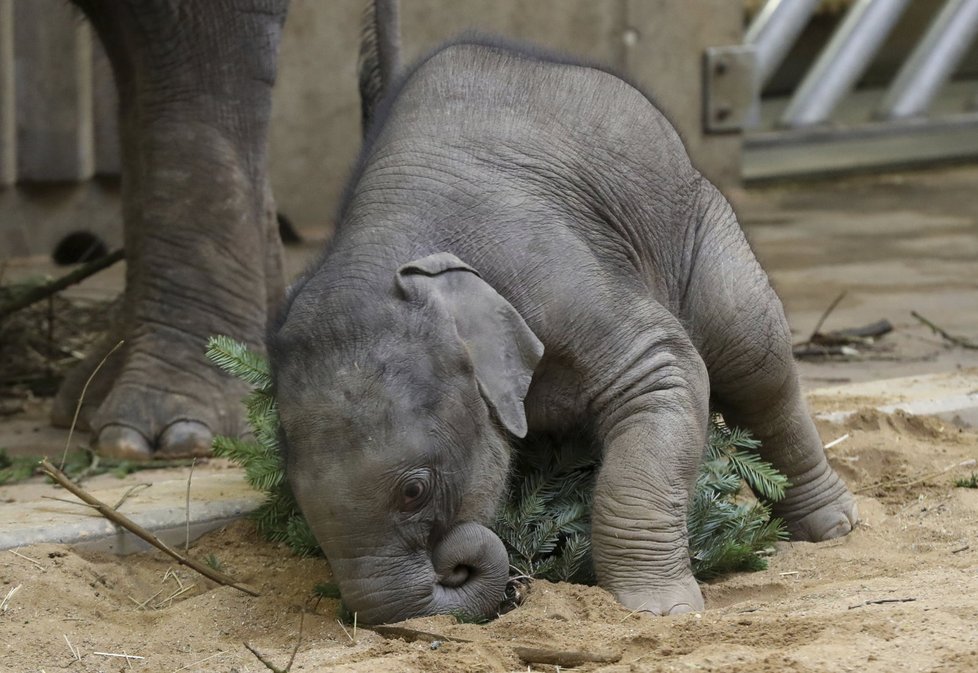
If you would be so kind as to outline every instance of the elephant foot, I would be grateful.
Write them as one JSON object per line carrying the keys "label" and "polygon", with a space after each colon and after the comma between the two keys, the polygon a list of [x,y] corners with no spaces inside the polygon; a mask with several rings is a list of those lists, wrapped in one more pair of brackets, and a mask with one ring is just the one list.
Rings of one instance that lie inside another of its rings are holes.
{"label": "elephant foot", "polygon": [[798,484],[789,489],[785,499],[775,504],[773,514],[783,519],[792,540],[816,542],[842,537],[852,531],[858,520],[858,511],[854,496],[830,466],[826,462],[816,477],[805,481],[794,479]]}
{"label": "elephant foot", "polygon": [[195,421],[176,421],[166,427],[153,442],[141,431],[125,425],[115,424],[105,425],[93,440],[95,450],[99,455],[118,459],[140,461],[153,459],[154,455],[161,458],[190,457],[205,457],[210,455],[214,435],[205,424]]}
{"label": "elephant foot", "polygon": [[668,586],[637,590],[611,590],[617,600],[626,608],[635,612],[644,612],[660,616],[676,615],[692,612],[701,612],[704,608],[704,600],[696,580],[691,575]]}
{"label": "elephant foot", "polygon": [[240,436],[246,428],[241,400],[248,392],[246,384],[229,377],[204,358],[204,342],[192,349],[181,348],[179,343],[168,343],[163,350],[147,350],[136,344],[129,347],[119,373],[96,411],[89,418],[93,449],[101,456],[137,461],[153,459],[210,455],[213,438],[217,434]]}

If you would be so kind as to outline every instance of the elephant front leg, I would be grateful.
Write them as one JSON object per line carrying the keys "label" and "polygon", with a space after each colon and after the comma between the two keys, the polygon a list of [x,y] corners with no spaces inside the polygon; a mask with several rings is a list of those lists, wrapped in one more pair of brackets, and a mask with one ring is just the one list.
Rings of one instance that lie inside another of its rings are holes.
{"label": "elephant front leg", "polygon": [[[174,3],[167,0],[132,1],[76,0],[94,25],[112,63],[120,97],[123,214],[127,275],[119,331],[126,345],[113,356],[111,385],[101,386],[104,397],[87,418],[97,452],[132,459],[150,458],[154,453],[207,454],[214,433],[238,435],[245,429],[240,406],[245,387],[215,369],[204,356],[208,336],[225,333],[260,351],[271,297],[281,288],[280,252],[267,182],[266,144],[278,43],[287,3],[283,0],[244,0],[234,3]],[[73,408],[76,391],[68,387],[60,395]]]}
{"label": "elephant front leg", "polygon": [[[606,414],[600,426],[603,439],[603,461],[595,486],[592,522],[592,543],[594,564],[599,585],[612,592],[626,608],[663,615],[703,610],[703,597],[691,571],[688,541],[687,514],[707,436],[708,418],[708,384],[704,366],[690,344],[672,344],[666,352],[654,353],[637,363],[612,388]],[[633,397],[624,397],[619,391],[639,390]]]}

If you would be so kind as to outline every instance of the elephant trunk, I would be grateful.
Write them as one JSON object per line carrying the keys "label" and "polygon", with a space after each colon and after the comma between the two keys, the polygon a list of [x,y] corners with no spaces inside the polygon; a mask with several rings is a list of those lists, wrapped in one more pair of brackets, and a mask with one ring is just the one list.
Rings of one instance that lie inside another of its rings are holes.
{"label": "elephant trunk", "polygon": [[508,579],[509,562],[505,547],[498,537],[486,527],[476,523],[466,523],[455,527],[444,537],[433,551],[432,556],[433,568],[437,579],[431,605],[433,614],[450,613],[471,618],[491,617],[495,614],[503,597]]}
{"label": "elephant trunk", "polygon": [[469,522],[454,527],[436,545],[429,556],[425,551],[399,559],[372,557],[347,561],[331,561],[333,572],[337,575],[346,607],[357,614],[358,621],[365,624],[389,623],[420,616],[439,614],[454,614],[469,619],[492,617],[502,601],[508,577],[508,557],[504,546],[495,534],[480,524]]}

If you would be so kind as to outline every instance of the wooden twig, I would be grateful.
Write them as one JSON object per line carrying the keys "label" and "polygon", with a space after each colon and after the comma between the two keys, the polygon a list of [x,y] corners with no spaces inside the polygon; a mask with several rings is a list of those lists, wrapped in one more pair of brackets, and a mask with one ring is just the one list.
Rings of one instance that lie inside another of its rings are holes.
{"label": "wooden twig", "polygon": [[76,647],[71,644],[66,634],[62,634],[69,648],[69,650],[75,659],[77,661],[81,661],[80,653]]}
{"label": "wooden twig", "polygon": [[221,651],[209,656],[190,663],[183,666],[175,670],[171,673],[178,673],[181,671],[189,669],[207,661],[214,659],[218,657],[224,656],[229,653]]}
{"label": "wooden twig", "polygon": [[847,290],[843,290],[830,304],[823,313],[817,322],[807,342],[811,343],[816,337],[825,321],[847,294]]}
{"label": "wooden twig", "polygon": [[303,632],[305,611],[300,614],[300,620],[299,631],[295,647],[294,647],[288,664],[285,669],[286,672],[290,671],[294,662],[296,655],[301,643]]}
{"label": "wooden twig", "polygon": [[93,507],[103,516],[115,524],[124,528],[168,555],[182,565],[186,566],[213,581],[233,588],[256,597],[260,595],[257,591],[240,583],[233,578],[181,554],[167,545],[151,532],[88,493],[76,485],[65,475],[46,459],[42,459],[40,464],[42,471],[53,479],[61,486],[87,504]]}
{"label": "wooden twig", "polygon": [[920,322],[947,341],[952,344],[967,349],[978,350],[978,343],[965,338],[952,335],[942,328],[921,315],[915,311],[911,311],[911,315]]}
{"label": "wooden twig", "polygon": [[289,673],[293,665],[298,650],[301,644],[303,632],[305,612],[302,612],[300,618],[299,632],[297,638],[295,646],[292,651],[289,661],[285,668],[279,668],[269,661],[255,648],[247,642],[243,643],[246,648],[265,666],[274,673]]}
{"label": "wooden twig", "polygon": [[918,599],[910,597],[912,598],[900,598],[886,599],[868,600],[862,603],[850,606],[848,609],[854,609],[870,605],[880,604],[897,603],[914,602]]}
{"label": "wooden twig", "polygon": [[24,292],[0,306],[0,321],[15,312],[47,298],[124,259],[124,252],[121,248],[86,264],[59,278]]}
{"label": "wooden twig", "polygon": [[123,658],[127,660],[142,660],[146,657],[135,655],[130,655],[122,653],[94,652],[91,654],[96,655],[118,658]]}
{"label": "wooden twig", "polygon": [[189,471],[186,493],[186,520],[185,553],[189,553],[190,537],[190,503],[191,483],[194,469],[196,462],[196,458],[194,458]]}
{"label": "wooden twig", "polygon": [[80,394],[73,417],[66,442],[61,462],[61,469],[63,469],[70,446],[71,439],[78,419],[87,390],[91,382],[105,363],[113,353],[121,347],[126,341],[120,340],[102,359],[89,376]]}
{"label": "wooden twig", "polygon": [[5,613],[8,609],[10,605],[10,602],[14,595],[21,589],[22,585],[18,585],[10,589],[4,598],[0,602],[0,614]]}
{"label": "wooden twig", "polygon": [[854,493],[860,493],[868,491],[887,485],[891,485],[895,487],[906,488],[942,475],[956,468],[976,466],[976,459],[968,459],[963,461],[951,463],[942,469],[928,473],[914,479],[891,482],[888,480],[879,480],[856,489]]}
{"label": "wooden twig", "polygon": [[386,639],[397,638],[402,639],[408,642],[420,641],[425,642],[432,642],[436,641],[468,643],[472,641],[468,639],[452,637],[400,626],[382,625],[374,626],[368,628]]}
{"label": "wooden twig", "polygon": [[274,673],[286,673],[285,670],[278,667],[267,659],[255,648],[247,642],[243,642],[244,647],[250,651],[264,666]]}
{"label": "wooden twig", "polygon": [[164,592],[162,588],[154,594],[154,595],[142,602],[139,602],[137,599],[130,595],[128,596],[132,602],[136,605],[138,609],[142,610],[146,608],[149,602]]}
{"label": "wooden twig", "polygon": [[793,356],[796,358],[817,357],[834,356],[857,357],[861,355],[859,351],[853,347],[848,345],[837,345],[825,346],[809,342],[793,346]]}
{"label": "wooden twig", "polygon": [[840,346],[856,344],[871,345],[879,337],[893,331],[893,326],[889,321],[884,319],[864,326],[831,331],[826,333],[818,332],[811,335],[808,343],[826,346]]}
{"label": "wooden twig", "polygon": [[[616,663],[622,658],[620,653],[610,653],[554,650],[550,649],[521,646],[514,646],[513,650],[522,661],[527,664],[545,664],[563,667],[573,667],[580,666],[586,663]],[[466,643],[472,641],[468,639],[447,636],[400,626],[382,625],[369,628],[384,638],[399,638],[409,642],[419,641],[428,642],[453,642]]]}
{"label": "wooden twig", "polygon": [[845,434],[830,442],[824,445],[824,449],[828,450],[845,441],[850,438],[850,433],[845,433]]}
{"label": "wooden twig", "polygon": [[61,502],[77,506],[79,505],[87,507],[97,510],[94,506],[75,500],[53,496],[46,495],[42,495],[41,498],[43,499]]}
{"label": "wooden twig", "polygon": [[140,483],[134,485],[127,489],[113,507],[114,510],[119,510],[122,505],[136,492],[150,487],[153,484],[147,483]]}
{"label": "wooden twig", "polygon": [[621,660],[621,653],[606,653],[565,650],[556,650],[518,646],[514,646],[513,650],[526,665],[539,664],[544,664],[568,668],[581,666],[586,663],[616,663]]}
{"label": "wooden twig", "polygon": [[346,628],[340,619],[337,618],[336,621],[341,628],[347,636],[351,643],[355,645],[356,643],[352,636]]}
{"label": "wooden twig", "polygon": [[186,593],[195,588],[196,584],[190,584],[186,586],[181,585],[179,589],[168,597],[161,600],[156,606],[157,610],[165,606],[170,607],[174,599]]}
{"label": "wooden twig", "polygon": [[33,559],[22,554],[15,550],[7,550],[12,554],[33,564],[39,569],[44,570],[44,566],[39,562]]}

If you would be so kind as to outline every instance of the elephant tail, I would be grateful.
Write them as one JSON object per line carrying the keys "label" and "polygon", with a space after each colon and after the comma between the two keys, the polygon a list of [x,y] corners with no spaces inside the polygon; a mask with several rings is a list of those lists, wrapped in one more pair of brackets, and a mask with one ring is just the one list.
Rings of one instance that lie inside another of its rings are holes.
{"label": "elephant tail", "polygon": [[400,40],[398,0],[371,0],[365,8],[358,62],[358,81],[361,103],[361,114],[362,130],[365,135],[374,116],[377,105],[389,87],[400,65]]}

